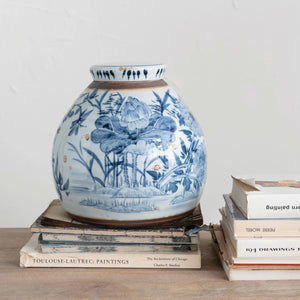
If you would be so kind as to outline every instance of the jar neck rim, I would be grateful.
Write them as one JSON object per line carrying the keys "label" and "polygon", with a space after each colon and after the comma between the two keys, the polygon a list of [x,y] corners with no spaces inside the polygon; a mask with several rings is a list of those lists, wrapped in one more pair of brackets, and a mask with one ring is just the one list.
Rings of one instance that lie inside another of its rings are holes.
{"label": "jar neck rim", "polygon": [[153,64],[151,65],[95,65],[91,66],[90,71],[93,77],[94,81],[149,81],[158,80],[162,79],[166,68],[165,64]]}

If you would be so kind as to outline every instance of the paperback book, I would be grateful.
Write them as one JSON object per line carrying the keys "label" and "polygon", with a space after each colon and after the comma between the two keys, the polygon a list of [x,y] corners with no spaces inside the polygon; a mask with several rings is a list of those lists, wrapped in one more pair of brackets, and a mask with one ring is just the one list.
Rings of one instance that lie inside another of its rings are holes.
{"label": "paperback book", "polygon": [[278,237],[260,238],[235,238],[234,234],[227,224],[224,214],[221,224],[226,240],[229,240],[233,246],[235,253],[235,257],[300,257],[300,238],[292,237],[284,237],[276,238]]}
{"label": "paperback book", "polygon": [[120,235],[95,235],[65,234],[55,233],[57,234],[49,233],[42,233],[40,236],[40,242],[46,244],[70,243],[75,244],[112,244],[110,243],[119,244],[129,243],[134,244],[177,244],[181,245],[185,244],[187,245],[192,244],[192,237],[188,236],[160,236],[156,235],[152,236],[144,236],[136,235],[138,236],[130,235],[132,236]]}
{"label": "paperback book", "polygon": [[291,263],[287,264],[282,263],[278,263],[278,259],[270,260],[266,259],[266,262],[262,263],[262,259],[253,260],[249,261],[248,259],[241,259],[238,263],[233,261],[231,256],[228,251],[227,241],[224,240],[224,236],[219,226],[211,226],[211,232],[213,245],[215,249],[220,260],[222,266],[229,280],[233,281],[248,280],[296,280],[300,279],[300,267],[299,262],[296,264]]}
{"label": "paperback book", "polygon": [[43,253],[39,241],[39,234],[33,234],[31,238],[25,246],[20,250],[20,267],[82,267],[97,268],[101,267],[108,268],[188,268],[197,269],[201,268],[201,258],[199,240],[197,236],[197,244],[191,245],[184,247],[176,245],[129,245],[123,246],[112,244],[98,247],[97,251],[87,251],[83,249],[84,251],[73,252],[63,251]]}
{"label": "paperback book", "polygon": [[190,246],[199,244],[198,236],[174,237],[160,237],[156,236],[152,237],[148,237],[132,236],[128,237],[124,236],[97,236],[98,239],[94,240],[78,241],[56,240],[46,240],[40,235],[39,241],[43,253],[69,253],[92,252],[122,251],[124,252],[137,251],[141,252],[150,251],[168,251],[171,249],[178,252],[189,251]]}
{"label": "paperback book", "polygon": [[228,258],[230,262],[231,263],[235,265],[262,265],[260,266],[269,265],[275,266],[278,265],[300,265],[300,257],[246,257],[236,257],[236,252],[231,242],[226,236],[222,230],[222,228],[218,229],[221,230],[225,244],[227,253],[228,253]]}
{"label": "paperback book", "polygon": [[113,228],[100,225],[93,225],[76,221],[65,212],[58,200],[54,200],[47,209],[34,223],[31,227],[32,237],[20,252],[20,267],[107,267],[130,268],[201,268],[200,238],[198,234],[190,234],[204,223],[199,205],[189,216],[180,220],[161,225],[144,228]]}
{"label": "paperback book", "polygon": [[300,218],[300,180],[296,179],[288,180],[283,180],[265,179],[245,177],[232,177],[233,179],[232,191],[230,196],[247,219],[257,219],[262,218],[266,219],[271,218],[275,219],[280,218]]}
{"label": "paperback book", "polygon": [[230,228],[233,232],[236,238],[249,237],[249,238],[256,237],[286,237],[284,236],[293,237],[300,237],[300,218],[268,219],[248,219],[244,216],[240,210],[231,199],[230,195],[224,195],[225,202],[225,206],[222,210],[222,214],[226,215],[227,222]]}

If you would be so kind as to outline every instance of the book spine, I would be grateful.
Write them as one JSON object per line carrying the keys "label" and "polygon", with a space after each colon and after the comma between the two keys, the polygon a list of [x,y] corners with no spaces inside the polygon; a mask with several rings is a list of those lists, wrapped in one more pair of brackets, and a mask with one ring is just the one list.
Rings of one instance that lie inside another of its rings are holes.
{"label": "book spine", "polygon": [[226,205],[224,209],[220,211],[222,216],[226,221],[231,229],[234,233],[235,238],[251,238],[274,237],[300,237],[300,219],[281,219],[273,220],[275,219],[256,220],[252,219],[246,220],[238,220],[234,219]]}
{"label": "book spine", "polygon": [[122,243],[149,244],[181,244],[179,245],[186,244],[196,244],[198,241],[192,241],[191,237],[185,236],[178,237],[154,236],[130,236],[118,235],[120,236],[114,235],[98,235],[66,234],[60,234],[42,233],[42,243],[79,243],[77,244],[85,243],[98,243],[96,244],[105,243],[119,243],[124,244]]}
{"label": "book spine", "polygon": [[233,221],[233,226],[234,234],[236,238],[244,238],[246,237],[251,238],[274,237],[300,237],[300,220],[288,221],[290,220],[258,220],[240,221],[236,220],[238,221]]}
{"label": "book spine", "polygon": [[[260,280],[264,281],[269,280],[299,280],[300,278],[300,274],[299,270],[280,270],[274,269],[268,270],[262,269],[262,270],[240,269],[235,269],[231,268],[231,270],[227,265],[227,269],[224,269],[228,277],[229,281],[256,281]],[[223,261],[222,263],[222,264],[224,268]]]}
{"label": "book spine", "polygon": [[248,208],[247,215],[248,219],[262,218],[263,219],[269,219],[284,218],[282,219],[291,218],[300,218],[300,202],[299,195],[291,195],[293,194],[284,196],[280,195],[256,195],[254,196],[248,195],[247,199],[248,203]]}
{"label": "book spine", "polygon": [[88,235],[86,236],[95,235],[108,235],[112,236],[117,235],[117,236],[121,235],[128,236],[139,236],[143,237],[148,236],[159,236],[176,237],[180,237],[185,236],[185,228],[177,228],[166,230],[154,230],[156,229],[148,230],[113,230],[105,229],[101,230],[93,229],[71,228],[66,227],[42,226],[32,226],[30,229],[32,233],[41,233],[62,234],[60,233],[71,235]]}
{"label": "book spine", "polygon": [[117,254],[107,254],[103,253],[95,255],[81,254],[60,254],[52,253],[50,254],[36,253],[32,255],[22,252],[20,254],[20,267],[26,268],[27,267],[68,267],[101,268],[156,268],[160,269],[167,268],[175,268],[179,269],[184,268],[198,269],[201,268],[201,257],[198,253],[185,255],[183,254],[150,254],[148,253],[145,255],[137,253],[130,253],[125,255]]}
{"label": "book spine", "polygon": [[197,248],[197,245],[179,245],[167,246],[161,245],[163,246],[142,245],[138,246],[130,245],[125,245],[123,246],[110,244],[104,245],[84,245],[80,246],[72,245],[56,245],[58,244],[53,245],[41,245],[42,252],[45,253],[89,253],[120,252],[126,253],[135,252],[141,253],[148,252],[155,252],[164,253],[168,252],[168,253],[176,251],[177,255],[178,254],[185,252],[185,253],[193,251]]}
{"label": "book spine", "polygon": [[237,257],[300,257],[300,239],[297,238],[293,239],[279,239],[268,238],[264,239],[237,239],[236,247]]}
{"label": "book spine", "polygon": [[300,238],[244,238],[240,238],[236,239],[233,233],[230,229],[225,220],[223,219],[221,223],[222,228],[225,236],[226,241],[232,244],[237,258],[246,257],[300,257]]}
{"label": "book spine", "polygon": [[223,239],[224,236],[222,232],[220,232],[218,226],[214,226],[213,230],[211,230],[213,245],[217,253],[221,263],[227,276],[229,280],[270,280],[295,279],[300,278],[300,274],[298,266],[269,266],[264,265],[262,266],[254,262],[254,265],[235,265],[230,262],[230,256],[227,252],[228,241]]}
{"label": "book spine", "polygon": [[236,238],[245,237],[250,237],[248,238],[257,237],[300,237],[300,219],[247,219],[241,215],[241,213],[233,202],[229,195],[224,195],[224,197],[226,204],[220,211],[220,212],[223,217],[228,223]]}

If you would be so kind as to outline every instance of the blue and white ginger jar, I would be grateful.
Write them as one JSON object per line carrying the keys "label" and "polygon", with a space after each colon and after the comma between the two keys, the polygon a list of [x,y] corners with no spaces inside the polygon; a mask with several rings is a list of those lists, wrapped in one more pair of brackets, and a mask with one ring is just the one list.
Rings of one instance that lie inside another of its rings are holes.
{"label": "blue and white ginger jar", "polygon": [[206,150],[203,133],[191,113],[173,89],[162,79],[165,71],[165,65],[135,65],[133,66],[92,66],[90,70],[94,80],[78,98],[61,123],[54,140],[52,163],[57,192],[65,210],[79,220],[95,223],[119,226],[138,226],[178,219],[190,213],[199,202],[206,178]]}

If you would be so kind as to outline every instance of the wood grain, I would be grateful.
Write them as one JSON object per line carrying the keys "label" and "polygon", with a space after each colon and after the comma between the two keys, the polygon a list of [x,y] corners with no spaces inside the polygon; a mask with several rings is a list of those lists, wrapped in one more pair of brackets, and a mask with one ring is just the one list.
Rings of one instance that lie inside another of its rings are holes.
{"label": "wood grain", "polygon": [[229,282],[218,261],[210,240],[210,234],[206,232],[201,233],[202,270],[167,270],[157,269],[153,270],[139,269],[55,269],[41,268],[19,269],[19,250],[26,243],[30,236],[30,229],[0,229],[0,299],[116,299],[120,298],[129,299],[288,299],[300,299],[300,281],[261,281]]}

